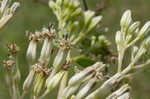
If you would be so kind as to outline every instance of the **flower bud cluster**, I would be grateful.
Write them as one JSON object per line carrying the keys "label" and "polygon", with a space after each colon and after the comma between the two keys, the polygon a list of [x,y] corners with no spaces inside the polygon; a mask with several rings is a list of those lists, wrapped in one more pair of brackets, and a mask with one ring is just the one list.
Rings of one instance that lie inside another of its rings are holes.
{"label": "flower bud cluster", "polygon": [[36,31],[35,33],[31,33],[27,32],[27,34],[29,37],[30,42],[28,47],[26,55],[27,57],[27,59],[29,63],[29,65],[31,65],[35,64],[37,56],[37,45],[39,41],[43,41],[44,42],[42,47],[40,56],[38,61],[43,62],[45,62],[46,65],[49,63],[51,55],[53,48],[53,44],[54,46],[53,42],[55,41],[53,41],[56,36],[56,32],[53,26],[53,25],[48,28],[50,29],[44,28],[41,30],[43,31]]}
{"label": "flower bud cluster", "polygon": [[14,2],[9,8],[10,2],[11,1],[13,0],[2,0],[0,6],[0,14],[1,18],[0,19],[0,29],[2,29],[8,22],[13,16],[18,7],[20,7],[20,3],[18,2]]}
{"label": "flower bud cluster", "polygon": [[3,64],[6,70],[6,76],[5,76],[7,87],[11,88],[10,89],[10,92],[12,96],[13,97],[19,99],[20,97],[19,89],[18,89],[20,82],[21,76],[19,68],[17,61],[18,61],[17,58],[17,53],[19,49],[15,43],[9,45],[7,45],[9,54],[8,60],[4,61]]}
{"label": "flower bud cluster", "polygon": [[49,30],[45,28],[43,28],[42,32],[44,36],[43,37],[44,41],[43,46],[41,50],[41,54],[39,60],[39,61],[43,61],[47,63],[48,64],[51,57],[51,53],[53,49],[54,43],[53,45],[53,40],[56,36],[56,32],[54,28],[52,27],[54,26],[50,27],[50,30]]}
{"label": "flower bud cluster", "polygon": [[[129,10],[125,11],[122,17],[120,22],[121,30],[116,33],[116,37],[115,38],[117,46],[118,54],[118,72],[122,71],[121,70],[124,53],[125,53],[126,49],[132,46],[134,46],[134,44],[135,44],[140,40],[141,40],[146,37],[146,36],[150,29],[150,21],[146,22],[144,26],[139,30],[140,22],[136,21],[138,22],[133,22],[131,14],[131,12],[132,11]],[[147,51],[143,48],[141,48],[139,55],[141,55],[145,53]],[[134,59],[137,60],[138,60],[138,58]]]}
{"label": "flower bud cluster", "polygon": [[29,35],[29,40],[30,40],[26,54],[27,62],[28,60],[29,65],[33,65],[34,64],[36,60],[37,48],[37,43],[40,39],[41,41],[41,36],[40,32],[36,31],[35,33],[31,33],[27,32],[28,37]]}
{"label": "flower bud cluster", "polygon": [[[68,83],[68,85],[64,90],[62,93],[61,99],[67,99],[71,97],[72,97],[73,94],[74,96],[74,98],[77,99],[83,99],[88,93],[88,91],[89,93],[91,89],[92,90],[94,86],[99,80],[97,76],[97,73],[99,73],[103,72],[103,70],[105,66],[105,65],[99,62],[98,62],[93,65],[89,67],[88,67],[82,71],[76,74],[72,77],[70,79]],[[74,94],[77,93],[76,95]]]}
{"label": "flower bud cluster", "polygon": [[47,78],[50,74],[50,69],[48,69],[43,65],[45,64],[39,63],[35,64],[32,66],[32,68],[24,82],[23,86],[23,90],[26,92],[30,90],[32,89],[30,88],[33,88],[33,92],[34,96],[41,96],[45,90],[45,82]]}
{"label": "flower bud cluster", "polygon": [[146,36],[147,32],[148,33],[150,29],[150,22],[146,22],[144,26],[139,30],[140,23],[139,21],[135,22],[132,21],[131,11],[130,10],[126,10],[128,11],[125,11],[122,17],[120,22],[121,30],[116,33],[116,43],[119,51],[120,50],[125,49],[136,43],[136,42]]}
{"label": "flower bud cluster", "polygon": [[80,15],[82,10],[81,10],[79,1],[77,0],[56,0],[56,2],[55,2],[51,0],[49,1],[49,5],[55,14],[58,20],[59,24],[59,30],[60,28],[59,36],[63,37],[62,36],[67,32],[68,33],[72,33],[74,29],[78,24],[78,21],[77,20]]}
{"label": "flower bud cluster", "polygon": [[[69,35],[72,39],[73,44],[75,44],[81,40],[86,36],[86,33],[88,33],[95,28],[97,24],[101,21],[102,17],[103,16],[95,16],[95,12],[93,11],[85,11],[79,6],[81,5],[79,1],[80,0],[56,0],[56,2],[55,2],[51,0],[49,2],[49,6],[51,7],[57,18],[59,23],[59,27],[58,27],[60,31],[59,32],[59,36],[62,37],[65,33],[69,33]],[[83,21],[80,21],[80,19],[83,19]]]}

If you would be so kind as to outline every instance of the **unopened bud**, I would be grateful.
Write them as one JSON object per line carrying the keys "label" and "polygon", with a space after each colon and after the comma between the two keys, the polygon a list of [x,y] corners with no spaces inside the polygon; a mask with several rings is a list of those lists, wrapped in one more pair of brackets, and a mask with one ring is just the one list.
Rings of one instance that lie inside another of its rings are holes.
{"label": "unopened bud", "polygon": [[64,0],[63,4],[64,2],[64,7],[67,8],[69,4],[70,0]]}
{"label": "unopened bud", "polygon": [[79,16],[82,11],[82,10],[83,9],[79,8],[77,9],[72,13],[72,17],[76,17]]}
{"label": "unopened bud", "polygon": [[134,33],[139,26],[140,24],[140,22],[135,22],[129,27],[128,32],[130,34]]}
{"label": "unopened bud", "polygon": [[56,0],[56,4],[59,6],[62,6],[63,0]]}
{"label": "unopened bud", "polygon": [[142,45],[147,49],[149,48],[150,44],[150,37],[148,37],[144,40]]}
{"label": "unopened bud", "polygon": [[92,30],[102,19],[102,16],[96,16],[98,17],[94,17],[91,21],[91,23],[90,23],[88,28],[88,32]]}
{"label": "unopened bud", "polygon": [[141,29],[139,32],[138,36],[141,38],[145,37],[145,36],[150,30],[150,21],[148,21]]}
{"label": "unopened bud", "polygon": [[121,44],[123,41],[123,33],[121,31],[117,31],[115,38],[117,44]]}
{"label": "unopened bud", "polygon": [[93,17],[95,13],[92,11],[87,11],[85,12],[84,13],[84,24],[87,26]]}
{"label": "unopened bud", "polygon": [[79,8],[80,4],[80,1],[78,0],[72,0],[73,2],[72,1],[73,7],[74,9]]}
{"label": "unopened bud", "polygon": [[52,0],[49,1],[49,5],[53,10],[54,12],[58,10],[58,5],[57,7],[56,3]]}
{"label": "unopened bud", "polygon": [[125,32],[128,28],[130,25],[132,21],[131,15],[131,11],[129,10],[128,10],[124,12],[120,22],[121,27],[124,31]]}

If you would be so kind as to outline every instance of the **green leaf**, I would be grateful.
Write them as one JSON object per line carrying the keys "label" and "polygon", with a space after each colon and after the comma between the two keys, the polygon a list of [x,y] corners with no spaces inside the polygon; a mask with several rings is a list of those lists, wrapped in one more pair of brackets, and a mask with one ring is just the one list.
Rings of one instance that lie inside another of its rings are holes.
{"label": "green leaf", "polygon": [[85,56],[81,55],[82,56],[78,56],[73,59],[75,63],[76,63],[83,67],[86,67],[94,64],[95,62],[96,61],[92,60],[89,58]]}

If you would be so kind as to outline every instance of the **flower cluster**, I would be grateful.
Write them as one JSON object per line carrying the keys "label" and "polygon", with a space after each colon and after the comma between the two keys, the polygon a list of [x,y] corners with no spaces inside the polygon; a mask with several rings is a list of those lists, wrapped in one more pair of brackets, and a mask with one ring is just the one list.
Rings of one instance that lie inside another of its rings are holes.
{"label": "flower cluster", "polygon": [[[10,54],[8,61],[4,61],[4,66],[7,70],[6,74],[6,78],[7,84],[10,88],[10,94],[13,99],[23,99],[27,92],[31,92],[31,94],[34,99],[43,98],[50,93],[59,87],[57,99],[130,99],[130,87],[128,83],[123,81],[134,74],[138,73],[150,64],[150,59],[145,59],[144,62],[138,62],[145,54],[149,52],[150,38],[147,34],[150,29],[150,21],[145,24],[140,30],[139,27],[141,22],[133,22],[130,10],[125,11],[121,19],[120,24],[121,28],[116,34],[116,40],[118,55],[118,72],[110,76],[109,74],[108,65],[112,65],[111,64],[103,62],[103,60],[100,62],[96,60],[93,61],[86,57],[80,57],[83,55],[77,51],[84,52],[84,50],[80,49],[78,45],[89,35],[92,30],[96,28],[97,24],[102,20],[102,16],[96,16],[94,11],[89,10],[85,11],[81,8],[81,3],[77,0],[55,0],[57,1],[50,0],[49,5],[52,10],[56,16],[58,21],[58,26],[56,29],[53,24],[49,26],[33,33],[27,32],[27,36],[29,37],[29,43],[26,55],[29,67],[29,73],[24,81],[23,86],[23,92],[20,96],[19,86],[20,76],[20,72],[16,61],[18,49],[14,43],[8,47]],[[104,36],[98,36],[91,36],[91,42],[89,47],[92,47],[85,53],[87,54],[90,50],[94,53],[99,54],[99,50],[98,52],[94,51],[99,49],[103,56],[106,56],[107,48],[110,44]],[[0,13],[2,14],[2,18],[0,20],[0,26],[1,24],[1,20],[7,21],[7,18],[10,19],[15,11],[19,4],[15,2],[12,7],[8,8],[7,4],[8,0],[3,0],[1,4]],[[125,67],[123,63],[125,53],[128,48],[131,52],[130,62]],[[37,51],[37,47],[39,43],[42,43],[42,47],[38,58]],[[87,68],[83,68],[78,67],[77,61],[79,64],[80,62]],[[74,72],[71,67],[76,67],[77,72]],[[73,72],[74,74],[70,78],[69,74]],[[90,63],[88,64],[84,64],[85,63]]]}
{"label": "flower cluster", "polygon": [[20,5],[20,3],[19,2],[15,2],[10,6],[12,7],[9,7],[10,5],[11,0],[2,0],[0,6],[0,30],[4,27],[13,16],[15,13],[15,12]]}

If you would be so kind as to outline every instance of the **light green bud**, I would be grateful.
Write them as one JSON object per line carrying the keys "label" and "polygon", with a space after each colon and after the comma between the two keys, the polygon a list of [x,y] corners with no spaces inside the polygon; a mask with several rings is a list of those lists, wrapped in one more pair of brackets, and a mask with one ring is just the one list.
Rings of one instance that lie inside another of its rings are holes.
{"label": "light green bud", "polygon": [[130,34],[134,33],[139,26],[140,24],[140,22],[135,22],[129,27],[128,32]]}
{"label": "light green bud", "polygon": [[148,37],[144,40],[142,44],[144,48],[145,47],[147,49],[149,49],[150,43],[150,36]]}
{"label": "light green bud", "polygon": [[92,19],[95,13],[93,11],[87,10],[89,11],[85,11],[84,14],[84,24],[87,26]]}
{"label": "light green bud", "polygon": [[99,44],[102,44],[100,45],[106,47],[110,45],[110,43],[106,38],[104,35],[102,35],[98,37],[98,40]]}
{"label": "light green bud", "polygon": [[94,46],[96,42],[96,36],[92,36],[91,38],[92,40],[91,41],[91,45]]}
{"label": "light green bud", "polygon": [[64,8],[67,8],[69,6],[69,2],[73,0],[64,0]]}
{"label": "light green bud", "polygon": [[141,29],[139,32],[138,36],[141,38],[142,38],[149,32],[150,28],[150,21],[148,21]]}
{"label": "light green bud", "polygon": [[76,17],[80,15],[82,11],[82,9],[80,8],[76,9],[71,15],[71,17]]}
{"label": "light green bud", "polygon": [[23,86],[23,90],[26,91],[30,89],[32,84],[34,80],[35,75],[35,71],[33,70],[31,70],[24,82]]}
{"label": "light green bud", "polygon": [[126,32],[126,31],[132,22],[131,13],[131,11],[130,10],[126,10],[123,14],[122,19],[121,17],[120,25],[123,31]]}
{"label": "light green bud", "polygon": [[118,44],[119,45],[123,43],[123,33],[121,31],[117,31],[115,38],[116,44]]}
{"label": "light green bud", "polygon": [[146,53],[147,49],[145,46],[148,46],[144,43],[143,43],[140,48],[136,54],[134,58],[134,61],[131,62],[135,63],[140,59],[142,55]]}
{"label": "light green bud", "polygon": [[73,2],[72,1],[73,5],[74,10],[75,9],[79,8],[80,4],[80,1],[78,0],[72,0]]}
{"label": "light green bud", "polygon": [[56,13],[56,12],[59,8],[59,6],[52,0],[50,0],[49,3],[49,5],[55,13]]}
{"label": "light green bud", "polygon": [[60,6],[61,8],[63,1],[64,0],[56,0],[57,7],[58,6]]}
{"label": "light green bud", "polygon": [[94,17],[91,21],[91,24],[90,22],[88,29],[88,33],[90,31],[95,27],[96,27],[97,24],[102,20],[102,16],[96,16],[98,17]]}

